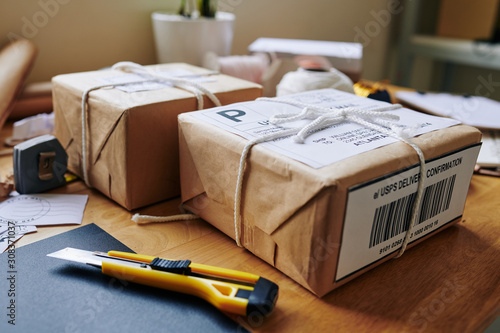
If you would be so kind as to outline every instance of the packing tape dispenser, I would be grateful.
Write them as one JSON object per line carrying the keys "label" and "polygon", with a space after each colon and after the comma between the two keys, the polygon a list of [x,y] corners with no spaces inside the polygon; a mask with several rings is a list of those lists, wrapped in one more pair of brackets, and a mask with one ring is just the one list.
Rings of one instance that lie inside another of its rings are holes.
{"label": "packing tape dispenser", "polygon": [[67,164],[68,156],[61,144],[53,135],[43,135],[26,141],[15,146],[13,154],[14,177],[15,187],[16,191],[22,194],[39,193],[58,187],[65,184],[67,180],[65,176],[67,169]]}

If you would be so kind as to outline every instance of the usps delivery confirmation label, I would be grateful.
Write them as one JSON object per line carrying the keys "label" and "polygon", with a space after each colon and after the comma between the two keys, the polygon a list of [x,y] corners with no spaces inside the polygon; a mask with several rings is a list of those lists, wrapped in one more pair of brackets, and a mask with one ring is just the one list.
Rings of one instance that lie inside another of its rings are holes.
{"label": "usps delivery confirmation label", "polygon": [[[342,240],[336,276],[336,281],[341,280],[375,262],[400,249],[410,222],[412,208],[415,200],[419,179],[419,166],[417,165],[408,169],[349,189]],[[410,235],[410,243],[430,233],[434,232],[462,215],[473,169],[481,146],[477,144],[427,162],[424,180],[424,190],[417,219]]]}
{"label": "usps delivery confirmation label", "polygon": [[[398,141],[397,140],[379,132],[351,122],[342,122],[311,134],[303,144],[293,142],[290,138],[282,138],[261,144],[279,153],[297,160],[315,168],[319,168],[358,154]],[[226,106],[193,112],[190,115],[250,140],[261,136],[291,128],[301,128],[312,120],[295,121],[278,126],[269,123],[270,117],[276,114],[287,113],[300,113],[302,109],[288,104],[258,100],[256,101],[238,103]],[[387,103],[378,101],[331,89],[324,89],[283,97],[311,105],[334,108],[357,107],[363,109],[376,107],[387,106]],[[405,127],[413,127],[419,123],[416,135],[451,126],[460,123],[455,120],[428,115],[402,108],[394,111],[385,111],[399,116],[400,120],[396,123]]]}

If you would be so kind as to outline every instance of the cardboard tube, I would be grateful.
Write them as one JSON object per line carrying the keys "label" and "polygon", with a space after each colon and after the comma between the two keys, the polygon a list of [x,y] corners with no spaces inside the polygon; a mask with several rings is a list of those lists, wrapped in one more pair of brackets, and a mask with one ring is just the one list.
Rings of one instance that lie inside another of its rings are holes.
{"label": "cardboard tube", "polygon": [[1,129],[9,116],[13,108],[14,102],[20,91],[25,79],[29,73],[36,57],[37,51],[36,46],[28,40],[19,39],[10,43],[0,51],[0,71],[3,73],[0,77],[0,127]]}

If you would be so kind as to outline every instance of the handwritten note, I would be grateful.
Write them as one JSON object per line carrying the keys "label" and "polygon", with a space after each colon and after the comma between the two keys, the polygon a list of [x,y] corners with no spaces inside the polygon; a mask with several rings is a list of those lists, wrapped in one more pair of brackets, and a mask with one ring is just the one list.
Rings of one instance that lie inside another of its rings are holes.
{"label": "handwritten note", "polygon": [[0,225],[8,225],[9,223],[17,225],[34,226],[65,224],[81,224],[86,203],[88,199],[88,195],[58,194],[38,194],[34,195],[21,195],[13,197],[1,203],[0,204]]}

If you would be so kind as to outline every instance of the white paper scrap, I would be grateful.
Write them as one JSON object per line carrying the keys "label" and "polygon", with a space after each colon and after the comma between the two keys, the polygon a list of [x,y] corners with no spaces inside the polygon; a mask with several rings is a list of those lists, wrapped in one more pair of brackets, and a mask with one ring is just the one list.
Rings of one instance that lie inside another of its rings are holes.
{"label": "white paper scrap", "polygon": [[[260,144],[279,153],[297,160],[315,168],[319,168],[367,151],[396,142],[397,140],[372,129],[367,128],[355,123],[347,122],[342,122],[311,134],[303,144],[293,142],[290,138],[283,138]],[[272,115],[286,113],[300,113],[302,109],[287,104],[267,101],[253,101],[240,103],[190,113],[192,116],[250,140],[272,132],[282,131],[287,128],[301,127],[307,124],[312,120],[303,120],[286,123],[282,127],[270,124],[269,120]],[[388,103],[378,101],[331,89],[324,89],[286,96],[287,98],[310,105],[334,108],[340,108],[349,106],[364,109],[384,106]],[[384,111],[401,117],[395,124],[412,128],[418,125],[415,135],[421,134],[452,126],[461,123],[452,119],[432,116],[407,109],[402,108],[394,111]]]}
{"label": "white paper scrap", "polygon": [[81,224],[86,203],[88,199],[88,195],[64,194],[38,194],[34,195],[19,195],[0,203],[0,224],[9,226],[9,222],[16,225],[35,226],[65,224]]}
{"label": "white paper scrap", "polygon": [[482,167],[500,167],[500,131],[490,130],[488,131],[482,131],[483,136],[482,139],[482,146],[476,163]]}
{"label": "white paper scrap", "polygon": [[25,234],[38,231],[37,230],[36,226],[17,225],[11,224],[10,226],[4,225],[0,225],[0,252],[4,252],[8,247],[14,243],[19,239]]}
{"label": "white paper scrap", "polygon": [[47,114],[44,113],[22,119],[14,123],[13,128],[12,140],[25,140],[46,134],[52,134],[54,130],[54,125],[55,117],[54,112]]}

